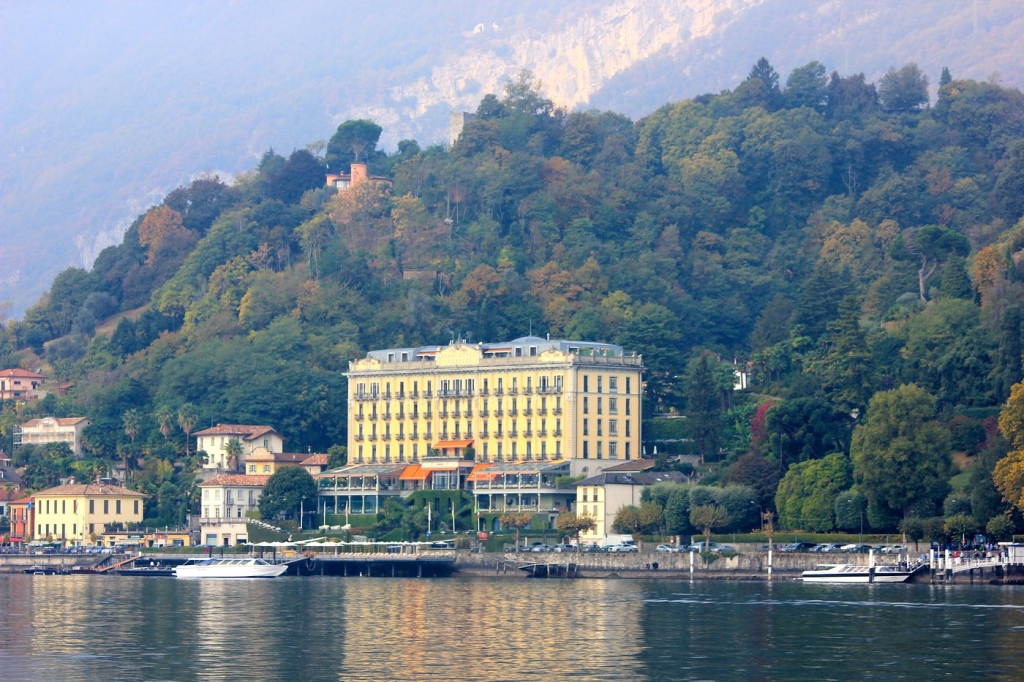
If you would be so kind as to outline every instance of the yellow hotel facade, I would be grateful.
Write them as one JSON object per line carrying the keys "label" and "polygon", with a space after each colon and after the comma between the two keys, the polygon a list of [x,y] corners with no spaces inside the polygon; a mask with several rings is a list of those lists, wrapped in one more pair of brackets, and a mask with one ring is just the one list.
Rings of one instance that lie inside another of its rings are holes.
{"label": "yellow hotel facade", "polygon": [[433,458],[465,458],[470,447],[476,463],[545,462],[567,463],[570,474],[592,476],[608,466],[640,457],[641,429],[642,358],[614,345],[528,336],[503,343],[472,344],[459,341],[448,345],[377,350],[350,364],[348,444],[349,464],[419,463]]}

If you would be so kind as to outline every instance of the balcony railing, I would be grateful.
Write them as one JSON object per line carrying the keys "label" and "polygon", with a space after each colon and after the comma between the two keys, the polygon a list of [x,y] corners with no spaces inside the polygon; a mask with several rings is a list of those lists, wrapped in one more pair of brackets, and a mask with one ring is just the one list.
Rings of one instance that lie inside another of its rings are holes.
{"label": "balcony railing", "polygon": [[473,414],[472,409],[467,408],[464,414],[466,418],[472,418]]}
{"label": "balcony railing", "polygon": [[539,429],[537,433],[539,437],[546,437],[547,435],[547,430],[545,429]]}
{"label": "balcony railing", "polygon": [[503,438],[503,431],[499,428],[495,433],[495,438]]}
{"label": "balcony railing", "polygon": [[364,436],[360,434],[358,434],[354,436],[354,439],[357,441],[362,441],[364,440]]}
{"label": "balcony railing", "polygon": [[390,420],[391,418],[391,413],[389,412],[387,412],[383,414],[382,418],[385,420]]}
{"label": "balcony railing", "polygon": [[422,434],[421,438],[424,440],[432,440],[432,436],[431,433],[427,432]]}
{"label": "balcony railing", "polygon": [[523,415],[526,416],[531,416],[533,413],[532,408],[524,408],[523,411]]}
{"label": "balcony railing", "polygon": [[386,433],[382,435],[382,440],[388,441],[391,440],[391,435],[390,433]]}
{"label": "balcony railing", "polygon": [[414,390],[409,393],[409,397],[412,399],[418,399],[419,397],[419,392],[416,390]]}
{"label": "balcony railing", "polygon": [[403,433],[399,433],[395,435],[395,439],[398,440],[404,440],[405,438],[405,434]]}
{"label": "balcony railing", "polygon": [[404,391],[398,391],[395,395],[397,400],[402,400],[406,397]]}
{"label": "balcony railing", "polygon": [[557,415],[561,415],[562,413],[562,408],[558,407],[557,407],[552,410],[552,414]]}
{"label": "balcony railing", "polygon": [[500,417],[504,415],[504,413],[503,409],[499,407],[495,409],[494,414],[495,416]]}
{"label": "balcony railing", "polygon": [[508,411],[509,416],[514,417],[518,416],[518,410],[515,408],[513,408]]}
{"label": "balcony railing", "polygon": [[552,433],[552,435],[556,437],[560,437],[562,434],[562,430],[560,429],[555,429]]}
{"label": "balcony railing", "polygon": [[509,389],[508,394],[511,395],[516,395],[518,394],[518,390],[516,387],[512,387],[514,388]]}
{"label": "balcony railing", "polygon": [[389,400],[392,398],[392,394],[389,392],[385,392],[383,395],[383,399],[385,400]]}
{"label": "balcony railing", "polygon": [[428,389],[423,392],[423,397],[428,399],[432,397],[432,391]]}
{"label": "balcony railing", "polygon": [[523,389],[523,394],[526,395],[532,394],[532,386],[528,386]]}
{"label": "balcony railing", "polygon": [[562,386],[540,386],[537,390],[539,394],[562,394]]}
{"label": "balcony railing", "polygon": [[494,396],[499,396],[503,395],[503,389],[500,387],[494,391]]}
{"label": "balcony railing", "polygon": [[448,418],[450,412],[446,411],[441,411],[438,413],[439,417],[439,418],[444,419]]}
{"label": "balcony railing", "polygon": [[533,433],[531,429],[530,430],[529,428],[524,430],[524,437],[528,437],[526,438],[532,437]]}
{"label": "balcony railing", "polygon": [[488,429],[483,429],[480,434],[480,438],[489,438],[489,434],[487,430]]}
{"label": "balcony railing", "polygon": [[432,417],[432,411],[428,409],[428,410],[425,411],[424,416],[425,419],[431,419]]}
{"label": "balcony railing", "polygon": [[376,412],[369,414],[369,419],[372,421],[376,421],[378,418],[378,416]]}
{"label": "balcony railing", "polygon": [[484,417],[488,417],[490,413],[488,409],[484,408],[479,412],[479,416]]}
{"label": "balcony railing", "polygon": [[543,407],[537,409],[537,414],[541,416],[546,415],[547,413],[547,408]]}
{"label": "balcony railing", "polygon": [[372,434],[368,437],[370,441],[375,441],[378,439],[376,434]]}
{"label": "balcony railing", "polygon": [[452,411],[452,417],[456,419],[460,418],[461,414],[460,410],[456,410],[458,409]]}
{"label": "balcony railing", "polygon": [[364,415],[362,413],[358,413],[354,415],[354,419],[358,421],[362,421],[364,419]]}
{"label": "balcony railing", "polygon": [[359,392],[354,394],[354,399],[358,401],[363,401],[378,400],[378,394],[361,392]]}
{"label": "balcony railing", "polygon": [[517,429],[513,428],[508,431],[509,435],[509,437],[513,438],[517,437],[518,433]]}
{"label": "balcony railing", "polygon": [[480,390],[480,395],[483,396],[488,396],[489,394],[489,388],[485,388]]}

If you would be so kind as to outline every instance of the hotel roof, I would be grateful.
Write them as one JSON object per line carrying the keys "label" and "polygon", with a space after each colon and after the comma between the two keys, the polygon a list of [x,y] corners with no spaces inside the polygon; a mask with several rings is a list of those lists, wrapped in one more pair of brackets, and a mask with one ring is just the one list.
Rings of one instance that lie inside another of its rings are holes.
{"label": "hotel roof", "polygon": [[[518,348],[523,357],[538,355],[548,350],[554,349],[571,354],[599,355],[617,357],[624,356],[623,348],[618,345],[594,342],[554,339],[547,339],[535,336],[525,336],[507,342],[474,344],[487,357],[513,357]],[[447,346],[430,345],[418,347],[394,348],[369,351],[366,356],[385,362],[394,362],[401,359],[404,355],[407,361],[411,362],[431,359]],[[459,341],[448,345],[466,342]]]}

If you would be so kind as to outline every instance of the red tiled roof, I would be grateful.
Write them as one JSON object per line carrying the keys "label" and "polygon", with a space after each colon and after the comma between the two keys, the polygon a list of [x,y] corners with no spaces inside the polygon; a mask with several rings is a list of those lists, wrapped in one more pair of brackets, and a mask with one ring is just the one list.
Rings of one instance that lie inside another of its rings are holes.
{"label": "red tiled roof", "polygon": [[328,455],[323,453],[315,454],[309,456],[300,463],[304,466],[328,465]]}
{"label": "red tiled roof", "polygon": [[216,426],[194,432],[190,435],[195,436],[209,436],[222,435],[243,436],[245,440],[250,440],[269,432],[277,433],[273,427],[264,425],[247,425],[225,424],[217,424]]}
{"label": "red tiled roof", "polygon": [[47,496],[112,495],[140,497],[148,497],[143,493],[118,486],[106,484],[66,484],[37,492],[35,496]]}
{"label": "red tiled roof", "polygon": [[239,486],[264,486],[270,477],[269,475],[222,474],[199,484],[200,487]]}
{"label": "red tiled roof", "polygon": [[5,378],[17,378],[38,379],[42,380],[48,378],[42,375],[26,370],[17,368],[15,369],[10,369],[0,370],[0,377]]}
{"label": "red tiled roof", "polygon": [[85,417],[77,417],[73,418],[36,418],[24,423],[21,427],[32,427],[37,426],[45,419],[52,419],[62,426],[72,426],[87,420]]}

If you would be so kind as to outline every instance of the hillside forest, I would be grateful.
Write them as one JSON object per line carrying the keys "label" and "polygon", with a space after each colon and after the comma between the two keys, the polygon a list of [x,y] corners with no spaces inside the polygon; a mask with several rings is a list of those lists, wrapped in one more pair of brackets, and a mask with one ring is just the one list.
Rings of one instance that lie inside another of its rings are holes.
{"label": "hillside forest", "polygon": [[[0,447],[11,452],[13,426],[35,415],[88,416],[86,455],[78,460],[62,447],[21,448],[11,454],[34,490],[72,474],[88,479],[122,467],[131,485],[148,493],[146,520],[168,524],[185,519],[199,458],[186,435],[215,423],[269,424],[285,435],[288,452],[332,452],[332,463],[344,462],[347,363],[373,348],[510,339],[532,333],[620,344],[643,355],[645,367],[644,444],[664,467],[681,467],[677,454],[698,455],[702,486],[650,491],[662,529],[678,533],[699,525],[680,510],[731,506],[742,511],[711,515],[720,527],[749,531],[761,511],[775,511],[780,527],[816,531],[869,529],[958,538],[982,531],[1001,538],[1024,526],[1024,373],[1024,96],[1018,89],[920,71],[914,63],[892,69],[876,83],[811,62],[783,77],[763,58],[737,88],[665,105],[638,122],[611,111],[564,111],[553,105],[527,71],[486,97],[451,148],[403,140],[392,154],[377,148],[382,128],[366,120],[344,122],[330,139],[282,154],[268,149],[258,166],[226,183],[215,176],[194,180],[136,218],[120,245],[104,249],[91,271],[66,268],[37,303],[0,333],[0,365],[39,368],[68,388],[37,403],[6,402],[0,415]],[[379,180],[340,191],[325,185],[325,173],[345,171],[362,161]],[[736,370],[748,374],[748,388],[733,391]],[[929,102],[929,80],[938,81],[938,98]]]}

